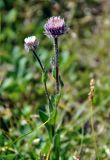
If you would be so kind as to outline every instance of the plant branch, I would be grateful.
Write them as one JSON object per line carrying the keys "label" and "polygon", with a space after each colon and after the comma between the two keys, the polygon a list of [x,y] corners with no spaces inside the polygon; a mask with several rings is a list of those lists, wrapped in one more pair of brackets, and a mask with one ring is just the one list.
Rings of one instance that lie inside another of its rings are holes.
{"label": "plant branch", "polygon": [[[45,74],[46,72],[41,61],[39,57],[33,49],[32,51],[34,56],[37,60],[41,68],[43,73]],[[47,87],[46,81],[44,79],[43,83],[44,81],[44,84],[46,95],[48,99],[49,103],[49,107],[51,104],[52,106],[50,98]]]}

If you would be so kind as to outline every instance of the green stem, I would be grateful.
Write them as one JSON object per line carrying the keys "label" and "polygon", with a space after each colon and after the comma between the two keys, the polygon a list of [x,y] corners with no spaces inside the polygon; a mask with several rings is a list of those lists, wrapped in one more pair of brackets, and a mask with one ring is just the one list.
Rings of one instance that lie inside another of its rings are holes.
{"label": "green stem", "polygon": [[35,50],[32,50],[33,53],[35,58],[36,58],[43,72],[44,74],[45,72],[45,70],[39,57],[36,53]]}
{"label": "green stem", "polygon": [[98,160],[99,160],[98,153],[98,149],[97,145],[95,132],[94,128],[94,124],[93,113],[93,102],[91,100],[91,121],[92,135],[94,143],[95,150]]}

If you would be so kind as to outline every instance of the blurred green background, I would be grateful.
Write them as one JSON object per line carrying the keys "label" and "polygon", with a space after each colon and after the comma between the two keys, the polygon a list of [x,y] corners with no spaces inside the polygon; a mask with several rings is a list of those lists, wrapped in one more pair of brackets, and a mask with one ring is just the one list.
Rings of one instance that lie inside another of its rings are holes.
{"label": "blurred green background", "polygon": [[[36,35],[40,42],[38,50],[40,56],[45,66],[50,70],[50,62],[54,54],[52,43],[44,34],[43,26],[49,17],[54,16],[59,16],[64,17],[66,24],[70,27],[70,31],[60,38],[59,46],[60,50],[60,73],[64,82],[63,95],[59,105],[59,120],[62,124],[61,139],[61,160],[72,160],[79,155],[81,160],[95,160],[95,151],[93,139],[91,135],[90,116],[90,106],[88,102],[89,84],[91,78],[94,77],[96,81],[95,87],[94,110],[94,124],[96,135],[96,139],[98,147],[98,155],[100,160],[110,160],[110,76],[110,0],[26,0],[0,0],[0,82],[0,160],[39,160],[39,155],[42,154],[47,153],[49,148],[48,143],[48,135],[45,127],[39,128],[42,123],[39,118],[38,113],[40,108],[46,107],[47,102],[43,86],[41,82],[41,74],[39,66],[35,61],[30,53],[28,55],[24,49],[24,38],[32,35]],[[54,83],[50,73],[49,72],[50,81],[48,84],[49,92],[53,92],[54,88]],[[27,135],[31,130],[35,130],[33,132]]]}

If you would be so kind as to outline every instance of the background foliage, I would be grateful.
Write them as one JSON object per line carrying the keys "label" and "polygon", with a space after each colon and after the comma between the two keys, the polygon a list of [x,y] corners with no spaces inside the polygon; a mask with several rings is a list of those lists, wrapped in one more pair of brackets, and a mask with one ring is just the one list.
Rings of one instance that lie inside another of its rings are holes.
{"label": "background foliage", "polygon": [[[61,101],[59,105],[59,120],[62,124],[61,135],[61,156],[62,160],[71,160],[75,157],[79,156],[81,160],[95,159],[95,151],[93,139],[91,135],[90,117],[91,115],[90,110],[90,106],[88,102],[89,84],[90,79],[94,77],[96,81],[95,89],[94,110],[94,118],[95,124],[94,124],[97,140],[99,159],[110,160],[110,124],[109,126],[110,118],[110,74],[110,23],[110,0],[56,0],[27,0],[0,0],[0,23],[1,21],[0,34],[0,160],[34,160],[39,159],[39,155],[48,153],[49,148],[47,132],[44,127],[38,128],[42,123],[39,118],[38,113],[40,108],[45,108],[47,103],[43,86],[41,82],[41,76],[39,66],[35,62],[31,54],[26,54],[24,50],[24,38],[31,35],[36,35],[40,41],[39,50],[39,54],[49,71],[49,77],[52,83],[48,83],[49,90],[51,93],[54,89],[54,81],[51,76],[51,68],[50,61],[53,56],[53,51],[52,44],[43,33],[43,26],[48,18],[55,15],[59,15],[63,17],[70,28],[70,32],[60,39],[60,72],[65,83],[63,91],[64,93]],[[27,135],[30,131],[31,133]]]}

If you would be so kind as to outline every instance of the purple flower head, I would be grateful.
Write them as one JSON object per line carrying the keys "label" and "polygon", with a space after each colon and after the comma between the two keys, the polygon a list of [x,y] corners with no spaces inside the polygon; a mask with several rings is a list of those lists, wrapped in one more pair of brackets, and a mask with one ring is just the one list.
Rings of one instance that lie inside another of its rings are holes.
{"label": "purple flower head", "polygon": [[39,43],[36,37],[34,36],[30,36],[32,37],[28,37],[24,39],[24,45],[26,52],[29,52],[30,50],[34,50],[38,47]]}
{"label": "purple flower head", "polygon": [[49,18],[47,22],[44,26],[45,34],[50,38],[54,38],[59,37],[59,36],[64,34],[67,30],[67,28],[65,24],[65,22],[63,18],[60,18],[60,16],[55,16],[57,17],[53,17]]}

